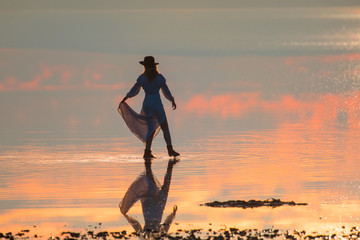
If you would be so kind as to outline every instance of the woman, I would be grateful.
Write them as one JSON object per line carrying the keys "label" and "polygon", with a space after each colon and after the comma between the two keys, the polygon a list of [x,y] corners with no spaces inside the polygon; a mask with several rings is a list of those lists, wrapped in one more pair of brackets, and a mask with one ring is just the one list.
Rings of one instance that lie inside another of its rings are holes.
{"label": "woman", "polygon": [[[166,84],[166,81],[162,74],[157,71],[157,67],[158,63],[156,63],[154,57],[150,56],[146,56],[143,61],[138,62],[144,66],[144,72],[138,78],[135,84],[123,99],[119,105],[119,111],[131,131],[145,143],[144,159],[154,158],[151,152],[151,147],[153,139],[161,128],[163,132],[168,151],[168,155],[174,157],[181,155],[173,150],[168,124],[160,96],[159,91],[161,89],[165,97],[172,102],[173,111],[176,109],[176,104],[174,98]],[[139,115],[124,102],[129,98],[136,96],[142,87],[145,92],[145,98],[143,102],[141,113]]]}

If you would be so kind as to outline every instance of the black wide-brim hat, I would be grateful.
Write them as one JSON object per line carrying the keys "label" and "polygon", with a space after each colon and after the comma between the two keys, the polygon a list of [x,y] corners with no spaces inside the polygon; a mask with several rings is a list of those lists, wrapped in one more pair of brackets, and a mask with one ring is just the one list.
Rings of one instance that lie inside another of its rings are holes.
{"label": "black wide-brim hat", "polygon": [[139,63],[145,66],[154,66],[159,64],[160,63],[156,63],[154,57],[152,56],[146,56],[145,58],[144,56],[144,61],[140,61]]}

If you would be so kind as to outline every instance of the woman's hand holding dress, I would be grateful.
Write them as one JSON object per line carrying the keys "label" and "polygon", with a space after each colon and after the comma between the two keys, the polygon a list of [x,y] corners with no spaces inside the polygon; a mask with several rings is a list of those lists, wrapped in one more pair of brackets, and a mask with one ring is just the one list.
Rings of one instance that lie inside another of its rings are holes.
{"label": "woman's hand holding dress", "polygon": [[120,109],[121,102],[122,103],[124,103],[128,98],[129,97],[124,97],[120,103],[119,104],[118,109]]}

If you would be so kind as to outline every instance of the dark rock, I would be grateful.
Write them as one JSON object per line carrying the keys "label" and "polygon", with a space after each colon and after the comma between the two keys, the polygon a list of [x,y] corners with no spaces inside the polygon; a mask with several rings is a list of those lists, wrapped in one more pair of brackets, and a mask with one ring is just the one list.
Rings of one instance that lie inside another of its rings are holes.
{"label": "dark rock", "polygon": [[62,232],[61,235],[69,234],[71,237],[75,238],[79,238],[80,237],[80,233],[70,232]]}
{"label": "dark rock", "polygon": [[109,234],[111,234],[113,238],[118,239],[120,239],[124,237],[120,232],[112,232]]}
{"label": "dark rock", "polygon": [[251,200],[247,201],[241,200],[231,200],[223,202],[215,201],[202,204],[199,206],[219,207],[219,208],[232,207],[236,207],[245,209],[248,208],[254,208],[266,206],[267,207],[271,207],[273,208],[285,205],[293,206],[300,205],[307,205],[307,203],[296,203],[292,201],[288,202],[281,201],[280,199],[274,199],[274,198],[270,200],[269,199],[264,201],[258,200]]}
{"label": "dark rock", "polygon": [[3,234],[3,238],[12,240],[13,238],[14,240],[14,235],[13,237],[12,232],[10,232],[6,233],[4,236]]}
{"label": "dark rock", "polygon": [[214,236],[214,240],[224,240],[224,238],[221,234],[218,236]]}
{"label": "dark rock", "polygon": [[99,237],[105,238],[110,235],[108,233],[107,231],[103,231],[105,232],[100,232],[96,234],[96,237],[100,238]]}
{"label": "dark rock", "polygon": [[239,234],[241,236],[246,236],[247,234],[248,233],[244,230],[242,231],[240,231]]}
{"label": "dark rock", "polygon": [[248,235],[247,240],[259,240],[258,237],[254,236],[249,236]]}
{"label": "dark rock", "polygon": [[94,233],[93,231],[92,231],[88,231],[87,234],[91,236],[93,239]]}

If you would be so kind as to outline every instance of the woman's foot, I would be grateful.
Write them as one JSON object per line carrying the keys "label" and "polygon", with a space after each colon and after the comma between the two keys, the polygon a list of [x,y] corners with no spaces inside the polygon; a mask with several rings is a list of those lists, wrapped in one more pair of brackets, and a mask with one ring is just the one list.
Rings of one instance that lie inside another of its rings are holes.
{"label": "woman's foot", "polygon": [[143,158],[146,159],[151,159],[156,157],[154,156],[153,156],[150,149],[145,149]]}
{"label": "woman's foot", "polygon": [[176,157],[180,155],[178,152],[174,151],[172,145],[168,145],[167,147],[168,151],[168,155],[171,157]]}

